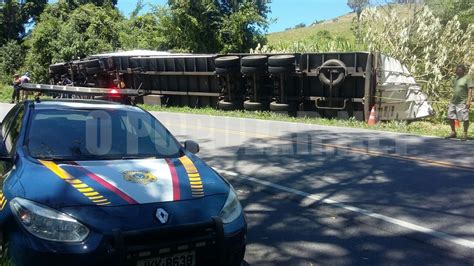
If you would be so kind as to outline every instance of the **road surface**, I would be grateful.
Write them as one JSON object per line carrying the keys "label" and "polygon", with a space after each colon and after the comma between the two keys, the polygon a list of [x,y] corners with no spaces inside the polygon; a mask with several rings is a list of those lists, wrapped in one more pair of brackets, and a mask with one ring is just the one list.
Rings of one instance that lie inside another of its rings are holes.
{"label": "road surface", "polygon": [[[200,143],[201,149],[199,156],[229,180],[237,191],[247,214],[249,229],[246,262],[253,265],[474,265],[474,141],[465,142],[374,131],[293,123],[161,112],[155,114],[180,141],[191,139]],[[10,105],[0,105],[0,111],[4,116]]]}

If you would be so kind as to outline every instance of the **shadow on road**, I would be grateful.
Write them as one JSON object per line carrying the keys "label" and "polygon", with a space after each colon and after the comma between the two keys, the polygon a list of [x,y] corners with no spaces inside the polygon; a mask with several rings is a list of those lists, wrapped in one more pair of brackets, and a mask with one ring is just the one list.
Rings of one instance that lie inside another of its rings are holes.
{"label": "shadow on road", "polygon": [[[427,155],[440,159],[444,158],[465,163],[465,149],[456,148],[457,143],[440,139],[419,138],[416,143],[408,143],[403,147],[397,147],[397,141],[391,138],[380,138],[379,134],[372,137],[354,133],[336,134],[332,131],[319,130],[283,135],[277,139],[247,138],[240,144],[207,150],[203,144],[201,158],[214,167],[228,170],[341,202],[393,217],[472,241],[474,237],[472,226],[474,222],[474,185],[472,178],[474,171],[430,165],[423,162],[390,158],[390,155],[414,156]],[[238,190],[247,214],[249,223],[249,244],[246,258],[251,265],[262,265],[329,264],[344,265],[349,264],[372,265],[392,264],[399,265],[430,264],[469,265],[466,254],[471,251],[448,244],[429,245],[433,240],[420,233],[393,227],[384,223],[322,204],[318,201],[309,202],[302,197],[250,183],[236,177],[228,177]],[[338,148],[342,144],[358,150],[375,150],[388,156],[374,156]],[[182,135],[177,138],[188,139],[190,135]]]}

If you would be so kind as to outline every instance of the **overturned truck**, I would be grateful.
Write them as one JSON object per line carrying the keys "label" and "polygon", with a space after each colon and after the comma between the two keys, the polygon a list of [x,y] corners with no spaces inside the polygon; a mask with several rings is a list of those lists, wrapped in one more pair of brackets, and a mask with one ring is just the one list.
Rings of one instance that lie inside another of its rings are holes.
{"label": "overturned truck", "polygon": [[239,54],[217,55],[175,54],[164,52],[146,51],[142,50],[93,55],[86,59],[50,65],[51,84],[63,84],[66,79],[72,86],[108,88],[115,93],[121,89],[137,91],[131,102],[153,102],[160,105],[199,107],[210,106],[224,110],[244,109],[253,111],[260,110],[269,110],[279,112],[287,112],[291,115],[317,116],[329,118],[346,118],[353,117],[359,120],[368,120],[371,109],[375,106],[380,120],[414,120],[431,115],[432,109],[425,96],[407,69],[397,60],[382,54],[363,52],[283,54]]}

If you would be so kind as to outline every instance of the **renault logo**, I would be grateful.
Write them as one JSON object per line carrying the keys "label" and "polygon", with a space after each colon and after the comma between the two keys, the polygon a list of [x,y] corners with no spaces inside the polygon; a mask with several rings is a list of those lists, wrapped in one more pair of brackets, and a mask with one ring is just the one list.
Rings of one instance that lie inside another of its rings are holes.
{"label": "renault logo", "polygon": [[169,216],[169,215],[164,209],[160,208],[158,208],[156,212],[156,216],[159,221],[163,224],[167,223]]}

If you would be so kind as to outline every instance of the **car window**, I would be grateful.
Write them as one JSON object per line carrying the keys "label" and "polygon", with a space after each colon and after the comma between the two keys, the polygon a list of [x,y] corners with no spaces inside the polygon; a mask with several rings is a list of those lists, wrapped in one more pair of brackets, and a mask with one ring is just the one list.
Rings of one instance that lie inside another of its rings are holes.
{"label": "car window", "polygon": [[25,110],[24,106],[21,106],[16,114],[10,121],[9,128],[6,133],[7,135],[5,138],[5,147],[9,154],[13,154],[15,150],[15,145],[18,139],[23,121],[22,121],[24,116]]}
{"label": "car window", "polygon": [[18,104],[19,105],[15,105],[7,114],[4,118],[2,122],[2,135],[5,140],[5,138],[12,122],[14,117],[22,105]]}
{"label": "car window", "polygon": [[68,110],[47,109],[49,110],[33,110],[26,143],[30,155],[38,159],[45,158],[80,160],[90,160],[155,157],[162,158],[180,156],[180,146],[166,129],[151,115],[142,111],[118,110]]}

